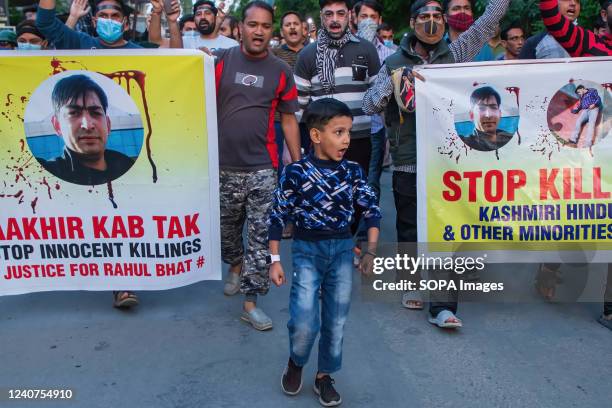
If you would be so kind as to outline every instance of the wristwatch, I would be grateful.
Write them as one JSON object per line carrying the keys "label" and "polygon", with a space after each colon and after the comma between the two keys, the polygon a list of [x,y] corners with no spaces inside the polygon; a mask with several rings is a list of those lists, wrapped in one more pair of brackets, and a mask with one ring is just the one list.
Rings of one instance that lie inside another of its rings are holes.
{"label": "wristwatch", "polygon": [[273,264],[275,262],[280,262],[280,255],[278,254],[268,254],[266,257],[266,264],[269,265]]}

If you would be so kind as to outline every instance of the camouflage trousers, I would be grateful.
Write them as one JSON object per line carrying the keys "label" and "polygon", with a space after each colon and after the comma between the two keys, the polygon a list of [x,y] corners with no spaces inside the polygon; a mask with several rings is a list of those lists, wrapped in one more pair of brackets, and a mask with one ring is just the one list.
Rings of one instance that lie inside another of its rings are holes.
{"label": "camouflage trousers", "polygon": [[[273,192],[276,186],[277,178],[275,169],[267,169],[253,172],[232,171],[220,170],[220,177],[221,250],[223,262],[234,266],[242,263],[242,268],[240,289],[242,293],[249,295],[264,295],[268,292],[270,284],[266,257],[268,253],[268,228],[267,223],[273,200]],[[243,242],[243,231],[245,220],[247,225],[247,240],[246,255]]]}

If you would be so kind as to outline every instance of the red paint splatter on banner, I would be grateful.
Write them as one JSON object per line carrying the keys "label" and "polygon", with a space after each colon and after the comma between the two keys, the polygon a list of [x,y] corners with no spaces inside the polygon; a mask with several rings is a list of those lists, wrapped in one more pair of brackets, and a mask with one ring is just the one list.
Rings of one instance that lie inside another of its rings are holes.
{"label": "red paint splatter on banner", "polygon": [[114,200],[114,193],[111,180],[108,182],[107,183],[108,193],[108,197],[113,206],[113,208],[118,208],[117,204],[116,203]]}
{"label": "red paint splatter on banner", "polygon": [[50,200],[51,198],[52,200],[51,192],[51,188],[46,179],[46,177],[43,177],[43,179],[41,183],[40,184],[47,187],[47,192]]}
{"label": "red paint splatter on banner", "polygon": [[124,79],[125,80],[127,89],[130,90],[130,81],[134,80],[140,89],[148,129],[145,141],[148,159],[152,169],[152,173],[153,182],[156,183],[158,178],[157,173],[157,169],[152,157],[151,143],[152,129],[145,88],[145,80],[146,74],[140,71],[128,70],[130,71],[120,71],[108,74],[104,73],[101,73],[109,78],[117,81],[121,86]]}
{"label": "red paint splatter on banner", "polygon": [[536,135],[536,139],[534,143],[530,145],[530,149],[534,152],[539,153],[550,161],[552,156],[554,152],[560,152],[561,148],[561,144],[548,128],[545,128],[541,125]]}
{"label": "red paint splatter on banner", "polygon": [[36,206],[38,201],[38,197],[36,197],[31,201],[30,205],[34,214],[36,214]]}

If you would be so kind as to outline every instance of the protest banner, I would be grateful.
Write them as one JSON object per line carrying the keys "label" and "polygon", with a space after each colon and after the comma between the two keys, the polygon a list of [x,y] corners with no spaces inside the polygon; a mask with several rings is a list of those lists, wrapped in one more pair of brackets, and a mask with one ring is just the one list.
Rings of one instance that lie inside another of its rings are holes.
{"label": "protest banner", "polygon": [[75,51],[1,54],[2,86],[0,98],[0,150],[2,169],[0,176],[0,295],[53,290],[156,290],[178,287],[203,280],[220,279],[218,160],[214,68],[213,59],[198,51],[176,50],[124,50],[103,52]]}
{"label": "protest banner", "polygon": [[443,243],[488,252],[488,262],[571,261],[600,262],[612,260],[612,114],[612,58],[581,58],[569,60],[558,60],[425,66],[419,70],[426,82],[416,81],[418,173],[418,241],[431,245]]}

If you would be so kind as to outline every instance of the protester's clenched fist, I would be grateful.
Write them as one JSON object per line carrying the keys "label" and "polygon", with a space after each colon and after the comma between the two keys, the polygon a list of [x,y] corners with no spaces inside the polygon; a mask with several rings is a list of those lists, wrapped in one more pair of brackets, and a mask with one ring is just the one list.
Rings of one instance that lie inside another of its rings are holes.
{"label": "protester's clenched fist", "polygon": [[282,266],[280,262],[274,262],[270,267],[269,272],[270,280],[278,287],[285,283],[286,281],[284,273]]}
{"label": "protester's clenched fist", "polygon": [[374,255],[368,252],[361,257],[359,264],[358,269],[362,274],[367,275],[371,275],[373,270]]}

